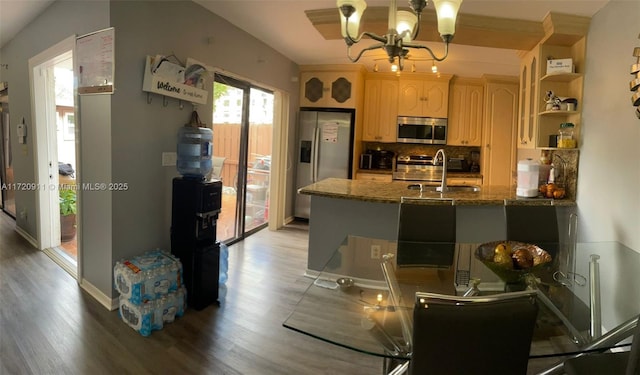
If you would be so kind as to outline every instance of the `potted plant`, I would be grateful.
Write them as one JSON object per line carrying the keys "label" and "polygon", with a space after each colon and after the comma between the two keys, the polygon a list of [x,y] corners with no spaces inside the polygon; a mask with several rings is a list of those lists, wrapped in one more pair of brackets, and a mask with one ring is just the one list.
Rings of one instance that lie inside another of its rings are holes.
{"label": "potted plant", "polygon": [[73,239],[76,234],[76,191],[71,189],[61,189],[59,193],[60,204],[61,234],[61,242],[67,242]]}

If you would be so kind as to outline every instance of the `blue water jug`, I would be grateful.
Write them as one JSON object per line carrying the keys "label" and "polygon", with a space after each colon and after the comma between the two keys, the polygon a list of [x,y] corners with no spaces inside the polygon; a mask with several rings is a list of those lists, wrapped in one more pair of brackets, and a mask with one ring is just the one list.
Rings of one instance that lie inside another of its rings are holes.
{"label": "blue water jug", "polygon": [[223,244],[220,244],[220,251],[219,274],[219,284],[225,284],[228,278],[228,258],[229,254],[227,245]]}
{"label": "blue water jug", "polygon": [[204,127],[197,127],[185,126],[180,128],[178,133],[177,156],[177,169],[180,174],[187,178],[203,179],[212,170],[212,146],[213,134],[212,130]]}

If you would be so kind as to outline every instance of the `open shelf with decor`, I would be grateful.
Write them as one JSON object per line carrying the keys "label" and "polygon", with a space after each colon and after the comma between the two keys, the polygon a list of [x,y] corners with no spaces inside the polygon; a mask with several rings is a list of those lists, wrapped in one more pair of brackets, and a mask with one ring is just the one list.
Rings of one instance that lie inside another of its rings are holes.
{"label": "open shelf with decor", "polygon": [[519,117],[518,138],[518,148],[555,149],[555,138],[562,124],[573,124],[573,138],[580,140],[581,119],[585,64],[586,36],[590,22],[590,18],[563,14],[549,13],[543,21],[545,36],[538,45],[522,57],[520,78],[521,92]]}

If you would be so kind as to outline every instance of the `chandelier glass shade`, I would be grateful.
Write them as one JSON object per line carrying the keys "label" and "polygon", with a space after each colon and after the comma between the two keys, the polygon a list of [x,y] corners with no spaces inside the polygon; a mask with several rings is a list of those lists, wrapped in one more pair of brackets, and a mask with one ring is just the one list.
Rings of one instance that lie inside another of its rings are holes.
{"label": "chandelier glass shade", "polygon": [[[339,10],[341,22],[341,33],[347,45],[347,55],[352,62],[356,62],[368,51],[380,48],[385,49],[390,63],[394,63],[397,57],[399,70],[403,70],[403,63],[410,49],[425,49],[435,61],[442,61],[448,56],[448,45],[452,39],[455,32],[455,25],[458,11],[462,0],[433,0],[437,15],[438,31],[444,42],[444,53],[443,57],[437,57],[429,47],[419,44],[413,43],[419,33],[422,11],[427,5],[427,0],[408,0],[412,12],[397,9],[397,0],[390,0],[387,35],[379,35],[365,31],[359,34],[361,18],[367,6],[365,0],[337,0],[337,6]],[[378,42],[359,51],[354,58],[351,54],[351,47],[360,41],[364,36]]]}

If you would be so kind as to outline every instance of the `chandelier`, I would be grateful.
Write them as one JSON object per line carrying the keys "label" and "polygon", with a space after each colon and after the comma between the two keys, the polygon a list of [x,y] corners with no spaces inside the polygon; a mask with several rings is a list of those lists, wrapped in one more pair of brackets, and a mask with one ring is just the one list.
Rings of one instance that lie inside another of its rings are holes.
{"label": "chandelier", "polygon": [[[398,11],[396,0],[390,0],[387,34],[382,36],[366,31],[358,36],[360,25],[360,20],[367,6],[365,0],[337,0],[337,4],[341,17],[341,31],[347,45],[347,55],[352,62],[356,62],[368,51],[380,48],[385,49],[390,63],[394,63],[397,57],[399,69],[403,71],[404,63],[410,48],[427,50],[435,61],[442,61],[448,56],[448,45],[454,36],[456,17],[462,0],[433,0],[437,15],[438,30],[444,42],[444,53],[443,57],[437,57],[429,47],[411,42],[418,36],[422,11],[427,5],[427,0],[409,0],[409,4],[413,12],[405,11]],[[360,41],[365,36],[379,42],[360,50],[355,58],[351,56],[351,47]]]}

